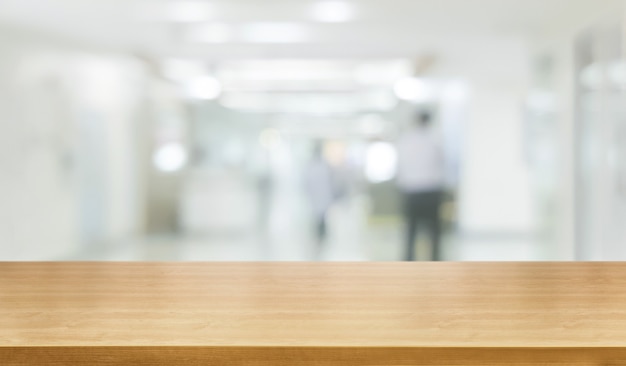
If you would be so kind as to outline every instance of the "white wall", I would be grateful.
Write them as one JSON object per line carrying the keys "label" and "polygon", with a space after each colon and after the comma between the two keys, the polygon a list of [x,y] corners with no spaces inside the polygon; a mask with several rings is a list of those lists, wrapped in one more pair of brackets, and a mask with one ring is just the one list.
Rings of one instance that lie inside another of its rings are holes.
{"label": "white wall", "polygon": [[532,194],[526,161],[524,156],[523,109],[524,96],[527,89],[529,73],[529,49],[524,39],[497,35],[480,43],[475,43],[471,49],[459,49],[457,55],[443,61],[436,73],[463,77],[469,86],[467,105],[468,114],[464,128],[465,135],[461,153],[462,165],[459,190],[459,223],[461,231],[467,233],[518,235],[533,234],[535,227]]}
{"label": "white wall", "polygon": [[[134,93],[141,89],[141,84],[129,76],[142,76],[134,61],[112,55],[85,51],[73,45],[48,40],[43,37],[3,31],[0,36],[0,128],[3,132],[0,136],[0,260],[51,260],[69,258],[88,247],[89,239],[108,240],[134,235],[138,226],[137,170],[134,159]],[[90,230],[92,235],[83,235]]]}
{"label": "white wall", "polygon": [[81,199],[80,224],[84,240],[98,242],[124,239],[136,235],[141,225],[142,208],[139,189],[141,170],[140,152],[137,146],[138,119],[142,86],[143,71],[139,63],[128,58],[98,55],[87,55],[72,58],[71,62],[72,74],[70,75],[72,96],[75,100],[74,117],[82,133],[77,154],[81,163],[78,167]]}
{"label": "white wall", "polygon": [[459,216],[461,231],[515,235],[532,233],[535,229],[534,214],[532,206],[532,195],[527,166],[523,156],[523,138],[521,114],[522,97],[519,93],[501,88],[485,86],[473,89],[470,101],[470,113],[464,152],[464,164],[459,195],[461,199]]}
{"label": "white wall", "polygon": [[75,207],[76,199],[72,174],[71,143],[68,138],[72,133],[73,127],[67,120],[67,105],[62,83],[50,68],[58,60],[55,54],[49,54],[47,58],[37,54],[25,47],[22,40],[4,33],[0,38],[0,124],[0,138],[0,260],[37,260],[58,258],[76,249],[78,245],[75,227]]}
{"label": "white wall", "polygon": [[[532,43],[532,56],[552,59],[554,73],[552,82],[544,90],[554,95],[556,121],[557,125],[553,140],[556,159],[556,168],[552,177],[553,183],[552,193],[555,199],[554,221],[555,225],[550,236],[553,240],[551,259],[559,260],[592,259],[589,255],[594,252],[594,248],[580,248],[576,249],[577,236],[576,219],[577,212],[576,197],[577,186],[575,168],[577,152],[581,147],[575,139],[576,97],[575,90],[577,81],[576,72],[575,45],[578,36],[586,29],[607,16],[623,14],[623,0],[601,2],[590,9],[573,9],[558,22],[554,23],[552,29],[538,36]],[[611,253],[606,253],[605,259],[612,259]]]}

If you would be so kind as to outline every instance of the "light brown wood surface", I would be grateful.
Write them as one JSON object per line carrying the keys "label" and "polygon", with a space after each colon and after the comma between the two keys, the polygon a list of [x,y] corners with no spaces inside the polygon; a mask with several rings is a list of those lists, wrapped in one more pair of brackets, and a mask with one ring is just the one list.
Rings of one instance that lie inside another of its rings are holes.
{"label": "light brown wood surface", "polygon": [[0,263],[0,365],[36,364],[44,360],[49,364],[175,364],[344,365],[490,365],[511,364],[626,365],[626,263],[210,263],[56,263]]}

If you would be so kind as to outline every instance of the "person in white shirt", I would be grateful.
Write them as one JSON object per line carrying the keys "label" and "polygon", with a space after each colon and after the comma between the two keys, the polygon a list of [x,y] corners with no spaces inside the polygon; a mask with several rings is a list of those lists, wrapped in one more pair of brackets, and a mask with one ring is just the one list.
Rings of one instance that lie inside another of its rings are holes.
{"label": "person in white shirt", "polygon": [[440,209],[443,197],[445,173],[443,147],[438,137],[431,127],[432,117],[429,113],[419,113],[416,125],[399,139],[397,147],[398,151],[398,165],[396,181],[402,196],[406,226],[406,250],[405,260],[410,261],[415,260],[415,243],[418,227],[423,224],[428,232],[430,239],[432,260],[437,261],[441,260],[440,243],[441,232]]}
{"label": "person in white shirt", "polygon": [[331,165],[324,155],[323,150],[323,143],[320,142],[315,145],[314,150],[313,158],[307,168],[305,178],[305,188],[310,199],[315,219],[315,227],[316,238],[319,248],[326,241],[328,234],[328,228],[327,219],[328,213],[331,208],[341,196],[342,190],[342,183],[339,179],[337,170]]}

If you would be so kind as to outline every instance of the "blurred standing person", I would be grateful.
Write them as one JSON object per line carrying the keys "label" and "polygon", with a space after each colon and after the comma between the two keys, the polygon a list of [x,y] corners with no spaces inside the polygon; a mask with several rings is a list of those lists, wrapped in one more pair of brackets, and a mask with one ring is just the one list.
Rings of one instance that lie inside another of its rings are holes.
{"label": "blurred standing person", "polygon": [[306,189],[310,199],[315,219],[315,234],[318,247],[318,256],[322,246],[325,242],[328,234],[328,225],[327,220],[328,212],[338,196],[338,189],[335,174],[332,167],[323,154],[323,147],[322,143],[316,143],[313,154],[313,158],[308,167],[306,172],[305,181]]}
{"label": "blurred standing person", "polygon": [[259,237],[263,251],[268,258],[271,258],[271,232],[270,227],[271,217],[273,213],[272,207],[273,189],[274,182],[270,164],[269,150],[263,149],[262,153],[254,157],[257,159],[254,174],[255,172],[257,187],[257,192],[258,212],[257,210],[260,237]]}
{"label": "blurred standing person", "polygon": [[398,140],[398,159],[397,182],[404,206],[404,215],[406,227],[406,249],[405,260],[410,261],[415,260],[415,243],[418,227],[423,224],[428,232],[430,240],[432,260],[437,261],[441,260],[441,250],[440,246],[441,232],[440,209],[443,198],[445,173],[443,147],[431,126],[432,120],[431,113],[423,112],[418,115],[415,125]]}

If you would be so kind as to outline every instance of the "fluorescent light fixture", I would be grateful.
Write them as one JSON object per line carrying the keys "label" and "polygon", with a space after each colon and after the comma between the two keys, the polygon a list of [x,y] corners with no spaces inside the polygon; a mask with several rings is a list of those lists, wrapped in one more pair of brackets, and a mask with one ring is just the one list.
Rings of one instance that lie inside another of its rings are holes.
{"label": "fluorescent light fixture", "polygon": [[185,93],[188,97],[192,99],[207,100],[212,100],[217,98],[220,96],[222,89],[220,84],[218,80],[213,77],[209,76],[202,76],[192,79],[188,80],[185,84]]}
{"label": "fluorescent light fixture", "polygon": [[200,43],[225,43],[233,41],[234,32],[231,26],[221,23],[210,23],[206,24],[194,25],[188,28],[184,36],[185,40],[189,42]]}
{"label": "fluorescent light fixture", "polygon": [[265,90],[282,91],[354,91],[357,86],[351,76],[353,65],[343,62],[321,60],[252,60],[228,62],[221,63],[217,74],[224,85],[225,89],[239,91],[261,91]]}
{"label": "fluorescent light fixture", "polygon": [[368,180],[372,183],[381,183],[393,179],[396,173],[397,165],[397,153],[395,147],[391,144],[387,142],[375,142],[368,147],[366,155],[366,159],[365,174]]}
{"label": "fluorescent light fixture", "polygon": [[239,33],[243,42],[256,43],[296,43],[305,42],[311,39],[311,33],[309,28],[302,24],[294,23],[268,22],[266,23],[253,23],[242,25]]}
{"label": "fluorescent light fixture", "polygon": [[431,100],[433,96],[432,86],[422,80],[418,78],[411,77],[402,79],[397,82],[394,87],[394,91],[397,97],[402,100],[416,102],[425,102]]}
{"label": "fluorescent light fixture", "polygon": [[231,109],[243,110],[259,112],[293,114],[315,116],[321,116],[352,115],[361,111],[359,98],[352,93],[292,93],[288,92],[284,93],[250,92],[232,92],[228,91],[220,98],[219,103],[225,107]]}
{"label": "fluorescent light fixture", "polygon": [[177,82],[184,82],[199,76],[206,75],[207,71],[206,65],[200,61],[184,59],[165,59],[161,64],[164,76],[170,80]]}
{"label": "fluorescent light fixture", "polygon": [[322,22],[338,23],[350,21],[354,19],[354,13],[355,13],[353,4],[345,1],[331,0],[327,1],[319,1],[313,4],[311,11],[312,18],[317,21]]}
{"label": "fluorescent light fixture", "polygon": [[200,24],[189,26],[184,36],[185,40],[189,42],[204,43],[226,43],[231,42],[254,43],[297,43],[309,41],[312,38],[310,28],[303,24],[294,23],[270,22],[264,22],[260,23],[248,23],[236,26],[219,23]]}
{"label": "fluorescent light fixture", "polygon": [[353,72],[353,76],[356,82],[363,85],[389,85],[402,78],[410,76],[413,70],[411,63],[405,60],[391,60],[389,61],[362,63],[357,65]]}
{"label": "fluorescent light fixture", "polygon": [[161,171],[170,173],[175,172],[181,169],[186,165],[188,158],[185,148],[179,143],[169,143],[160,147],[155,153],[153,157],[153,162],[156,168]]}
{"label": "fluorescent light fixture", "polygon": [[210,3],[203,1],[175,1],[167,4],[166,9],[166,13],[165,15],[167,20],[175,22],[200,22],[210,20],[214,14],[214,10]]}

